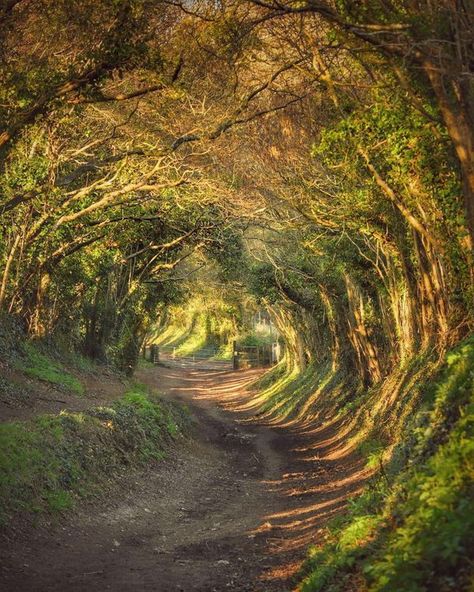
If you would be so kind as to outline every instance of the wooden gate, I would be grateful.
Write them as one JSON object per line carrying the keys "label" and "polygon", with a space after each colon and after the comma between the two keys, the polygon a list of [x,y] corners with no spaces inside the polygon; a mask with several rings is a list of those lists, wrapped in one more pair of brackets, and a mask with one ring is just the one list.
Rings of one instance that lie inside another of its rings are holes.
{"label": "wooden gate", "polygon": [[226,371],[232,369],[233,364],[231,359],[218,359],[219,350],[216,348],[203,348],[193,353],[185,355],[179,355],[176,347],[170,346],[161,346],[153,345],[144,347],[144,358],[154,363],[160,363],[168,367],[175,367],[187,369],[218,370]]}
{"label": "wooden gate", "polygon": [[233,362],[234,369],[254,368],[271,366],[279,361],[280,351],[280,346],[276,343],[261,345],[241,345],[234,341]]}

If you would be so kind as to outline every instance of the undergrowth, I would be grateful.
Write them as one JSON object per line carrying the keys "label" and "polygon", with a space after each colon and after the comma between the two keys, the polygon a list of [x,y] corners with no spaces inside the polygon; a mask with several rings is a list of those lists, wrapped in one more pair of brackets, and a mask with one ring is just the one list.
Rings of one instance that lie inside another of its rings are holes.
{"label": "undergrowth", "polygon": [[152,397],[146,393],[144,387],[137,385],[109,407],[98,407],[82,413],[62,412],[58,415],[42,415],[31,421],[0,424],[0,521],[4,524],[20,512],[31,514],[62,511],[71,507],[76,497],[87,495],[127,466],[134,466],[163,458],[167,445],[183,431],[187,415],[183,409]]}
{"label": "undergrowth", "polygon": [[23,347],[25,356],[15,365],[29,376],[60,387],[76,393],[80,395],[84,394],[84,388],[80,381],[72,375],[58,362],[54,361],[49,357],[42,353],[31,343],[26,343]]}
{"label": "undergrowth", "polygon": [[[301,592],[339,592],[350,590],[373,592],[472,592],[474,579],[471,553],[474,545],[474,339],[470,338],[450,353],[443,368],[434,379],[422,389],[423,399],[407,428],[410,434],[402,434],[394,454],[405,461],[394,463],[398,470],[380,472],[363,494],[351,501],[346,515],[333,521],[326,530],[325,542],[311,549],[302,574]],[[362,447],[369,464],[376,465],[384,452],[379,441],[374,440]]]}

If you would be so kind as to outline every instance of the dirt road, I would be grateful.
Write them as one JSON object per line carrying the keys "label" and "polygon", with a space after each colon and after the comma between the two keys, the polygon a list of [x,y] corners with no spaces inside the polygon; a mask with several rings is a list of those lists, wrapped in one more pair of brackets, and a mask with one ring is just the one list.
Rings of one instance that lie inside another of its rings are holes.
{"label": "dirt road", "polygon": [[84,504],[66,520],[54,526],[35,530],[27,539],[22,535],[8,543],[1,553],[0,589],[5,592],[102,591],[213,592],[226,590],[264,592],[288,591],[294,588],[292,577],[305,555],[307,544],[318,541],[318,531],[327,519],[342,508],[348,496],[356,492],[368,476],[360,460],[344,450],[343,437],[335,424],[315,426],[278,426],[269,418],[257,420],[252,410],[252,398],[245,389],[257,371],[231,372],[154,368],[142,372],[140,379],[163,392],[164,396],[186,403],[195,419],[194,438],[178,446],[172,457],[142,473],[124,476],[120,490],[112,489],[105,498]]}

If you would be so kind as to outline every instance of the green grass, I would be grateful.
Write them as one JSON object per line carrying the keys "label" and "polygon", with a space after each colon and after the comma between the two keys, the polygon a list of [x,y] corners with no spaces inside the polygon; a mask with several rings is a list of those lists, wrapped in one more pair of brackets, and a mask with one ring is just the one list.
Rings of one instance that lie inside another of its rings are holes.
{"label": "green grass", "polygon": [[233,356],[233,343],[231,342],[227,342],[229,343],[222,344],[219,348],[215,356],[213,356],[213,359],[218,360],[232,360]]}
{"label": "green grass", "polygon": [[[349,589],[367,592],[472,592],[474,575],[471,552],[474,547],[474,339],[470,338],[449,354],[445,365],[436,378],[423,388],[424,398],[410,425],[410,434],[401,435],[406,463],[388,480],[386,475],[375,480],[365,492],[350,503],[347,514],[333,523],[327,530],[326,544],[312,548],[302,574],[301,592],[342,592]],[[370,439],[359,447],[371,463],[377,463],[383,448],[377,440]]]}
{"label": "green grass", "polygon": [[366,466],[371,469],[375,469],[381,465],[384,454],[384,447],[378,439],[372,438],[368,438],[359,444],[358,450],[366,459]]}
{"label": "green grass", "polygon": [[26,513],[61,512],[71,507],[78,496],[86,495],[125,466],[139,466],[149,461],[162,459],[169,443],[182,433],[188,417],[187,413],[178,406],[163,402],[148,394],[143,386],[137,384],[124,396],[109,407],[93,408],[87,412],[79,413],[62,412],[58,415],[42,415],[31,421],[0,424],[0,521],[6,523],[20,512]]}
{"label": "green grass", "polygon": [[80,395],[84,394],[84,388],[80,381],[65,370],[65,368],[42,353],[31,343],[27,343],[24,347],[26,358],[20,362],[16,366],[29,376],[60,387]]}
{"label": "green grass", "polygon": [[93,373],[97,372],[98,368],[98,364],[91,359],[77,352],[72,352],[66,362],[78,370],[85,373]]}
{"label": "green grass", "polygon": [[73,499],[71,493],[67,491],[62,490],[47,492],[44,497],[48,508],[51,512],[62,512],[73,507]]}
{"label": "green grass", "polygon": [[138,361],[138,368],[141,369],[154,368],[155,366],[156,365],[152,362],[141,357]]}
{"label": "green grass", "polygon": [[267,372],[252,385],[252,389],[258,391],[261,404],[261,410],[281,419],[308,415],[309,410],[320,406],[322,401],[327,402],[330,397],[336,399],[341,396],[341,392],[349,388],[347,378],[340,371],[332,369],[331,362],[320,365],[313,363],[308,365],[304,372],[295,367],[288,366],[284,358],[281,362]]}

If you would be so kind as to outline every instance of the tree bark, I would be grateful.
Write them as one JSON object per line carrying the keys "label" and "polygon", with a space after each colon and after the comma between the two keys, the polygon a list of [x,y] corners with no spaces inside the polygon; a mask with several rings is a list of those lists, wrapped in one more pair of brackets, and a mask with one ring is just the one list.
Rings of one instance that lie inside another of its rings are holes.
{"label": "tree bark", "polygon": [[472,250],[474,243],[474,143],[473,124],[470,116],[466,98],[461,96],[457,98],[450,97],[443,76],[443,72],[440,66],[435,64],[430,60],[426,60],[423,65],[424,71],[429,79],[440,108],[441,113],[448,133],[453,143],[461,168],[463,183],[463,191],[466,219],[470,235],[470,247]]}

